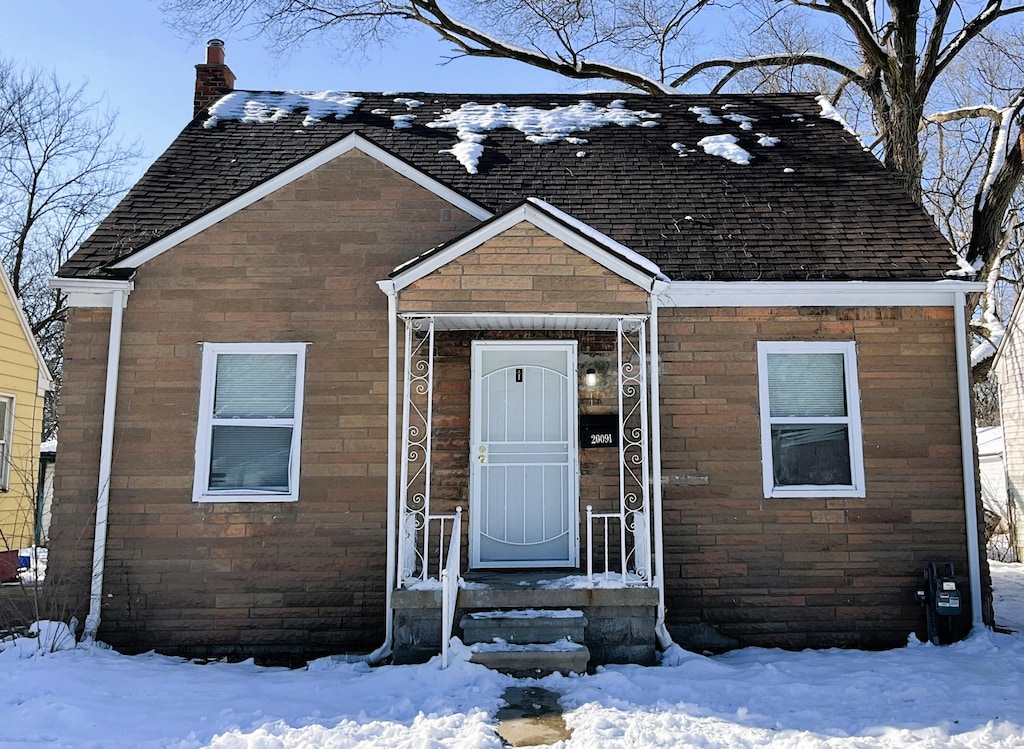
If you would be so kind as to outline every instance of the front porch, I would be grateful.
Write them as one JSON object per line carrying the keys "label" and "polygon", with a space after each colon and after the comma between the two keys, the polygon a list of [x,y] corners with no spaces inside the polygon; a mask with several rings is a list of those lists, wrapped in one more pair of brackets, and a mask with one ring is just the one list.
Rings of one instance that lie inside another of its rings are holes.
{"label": "front porch", "polygon": [[[451,635],[466,641],[462,617],[479,612],[544,612],[574,610],[586,619],[584,639],[591,663],[653,663],[662,599],[651,474],[649,337],[648,316],[482,316],[405,314],[401,436],[397,492],[396,585],[392,592],[393,646],[397,662],[418,662],[444,651]],[[603,424],[603,430],[580,429],[581,424]],[[546,358],[541,365],[529,364],[540,352]],[[486,354],[495,352],[497,362],[487,363]],[[545,385],[533,375],[543,369]],[[481,384],[488,376],[499,383]]]}
{"label": "front porch", "polygon": [[394,647],[399,660],[418,659],[445,651],[451,635],[463,635],[461,616],[484,610],[576,610],[587,619],[585,638],[593,648],[593,663],[652,661],[656,632],[664,617],[661,529],[657,395],[657,296],[664,279],[652,263],[545,204],[532,200],[489,221],[462,238],[411,261],[379,284],[391,300],[391,436],[392,565],[389,574]]}

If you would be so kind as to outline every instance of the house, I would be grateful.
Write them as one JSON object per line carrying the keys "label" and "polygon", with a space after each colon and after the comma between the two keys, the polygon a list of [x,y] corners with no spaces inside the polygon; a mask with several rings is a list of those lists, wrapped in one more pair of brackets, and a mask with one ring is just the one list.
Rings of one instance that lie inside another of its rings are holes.
{"label": "house", "polygon": [[6,271],[0,267],[0,551],[14,562],[3,566],[2,578],[11,578],[16,568],[19,549],[33,545],[37,522],[36,497],[38,457],[42,432],[44,395],[52,388],[52,377],[39,349]]}
{"label": "house", "polygon": [[69,302],[61,444],[51,531],[51,569],[60,569],[86,633],[119,648],[196,655],[312,655],[372,650],[407,660],[437,652],[449,631],[465,637],[483,611],[571,610],[594,663],[653,660],[655,641],[715,631],[747,646],[894,646],[925,624],[914,594],[928,562],[954,562],[963,592],[960,632],[985,622],[985,562],[979,553],[978,496],[969,403],[965,295],[978,285],[946,277],[953,258],[939,231],[821,101],[810,95],[705,96],[304,93],[236,90],[219,42],[198,71],[195,118],[57,275]]}
{"label": "house", "polygon": [[1003,457],[1004,447],[1002,426],[976,427],[981,495],[985,516],[988,558],[1003,561],[1017,561],[1013,536],[1015,515],[1012,505],[1008,503],[1008,496],[1005,466]]}
{"label": "house", "polygon": [[1018,297],[992,361],[991,370],[995,375],[998,386],[1000,419],[1002,438],[1002,459],[1005,472],[1005,512],[1002,516],[1005,521],[1009,539],[1007,555],[1016,560],[1024,559],[1024,537],[1021,532],[1021,519],[1024,514],[1024,421],[1024,349],[1022,299]]}

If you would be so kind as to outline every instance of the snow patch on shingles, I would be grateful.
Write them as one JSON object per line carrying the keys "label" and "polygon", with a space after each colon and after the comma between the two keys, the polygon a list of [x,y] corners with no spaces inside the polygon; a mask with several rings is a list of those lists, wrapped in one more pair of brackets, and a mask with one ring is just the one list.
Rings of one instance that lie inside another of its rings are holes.
{"label": "snow patch on shingles", "polygon": [[749,152],[737,145],[738,139],[729,133],[724,135],[708,136],[699,140],[697,145],[701,147],[706,154],[720,157],[737,164],[748,165],[752,157]]}
{"label": "snow patch on shingles", "polygon": [[766,135],[768,134],[759,133],[757,144],[763,147],[773,147],[780,143],[780,138]]}
{"label": "snow patch on shingles", "polygon": [[302,122],[302,126],[309,126],[329,116],[341,119],[352,113],[364,99],[345,92],[332,91],[314,92],[291,91],[281,92],[260,92],[236,91],[223,97],[210,107],[210,116],[204,124],[204,128],[214,128],[220,121],[235,120],[253,124],[265,124],[277,122],[299,110],[305,110],[306,116]]}
{"label": "snow patch on shingles", "polygon": [[710,108],[706,107],[693,106],[687,109],[689,112],[698,115],[697,121],[703,124],[714,125],[724,124],[721,118],[712,114]]}
{"label": "snow patch on shingles", "polygon": [[394,99],[395,103],[406,106],[408,109],[412,109],[417,108],[423,106],[423,102],[415,99],[399,97]]}
{"label": "snow patch on shingles", "polygon": [[390,118],[394,123],[394,129],[406,129],[412,127],[412,121],[416,120],[416,116],[411,114],[405,114],[401,115],[395,115]]}
{"label": "snow patch on shingles", "polygon": [[827,96],[820,95],[815,98],[821,109],[821,117],[838,123],[848,132],[857,137],[857,134],[848,124],[839,112],[835,108]]}
{"label": "snow patch on shingles", "polygon": [[572,133],[584,132],[607,125],[629,126],[642,125],[661,116],[644,110],[629,110],[620,100],[603,107],[582,100],[578,104],[542,109],[527,106],[513,107],[500,103],[490,104],[467,103],[452,111],[445,111],[435,120],[425,124],[433,129],[455,129],[460,142],[449,149],[443,149],[439,153],[452,153],[472,175],[477,173],[486,133],[499,128],[511,128],[523,133],[530,142],[545,144],[562,141],[577,142],[569,140]]}
{"label": "snow patch on shingles", "polygon": [[742,130],[749,131],[753,129],[753,124],[759,121],[755,118],[739,114],[729,114],[723,115],[723,119],[738,123]]}

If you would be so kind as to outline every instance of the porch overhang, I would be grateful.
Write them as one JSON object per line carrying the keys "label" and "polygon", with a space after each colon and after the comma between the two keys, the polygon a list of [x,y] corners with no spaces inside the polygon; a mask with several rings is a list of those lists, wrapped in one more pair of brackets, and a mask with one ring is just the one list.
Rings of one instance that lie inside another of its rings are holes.
{"label": "porch overhang", "polygon": [[543,313],[521,314],[485,313],[443,313],[406,311],[399,314],[400,318],[408,323],[431,319],[435,331],[596,331],[617,332],[620,321],[641,321],[647,319],[647,315],[581,314],[553,314]]}

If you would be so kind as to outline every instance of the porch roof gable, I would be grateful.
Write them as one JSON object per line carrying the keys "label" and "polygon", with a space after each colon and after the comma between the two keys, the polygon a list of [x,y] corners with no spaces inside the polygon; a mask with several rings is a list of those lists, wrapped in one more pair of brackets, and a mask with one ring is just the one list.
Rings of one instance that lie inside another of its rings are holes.
{"label": "porch roof gable", "polygon": [[519,223],[526,222],[557,239],[623,279],[647,291],[651,291],[656,281],[668,281],[656,264],[601,232],[544,201],[536,198],[528,198],[512,208],[487,220],[463,235],[428,251],[395,268],[389,276],[397,293]]}

